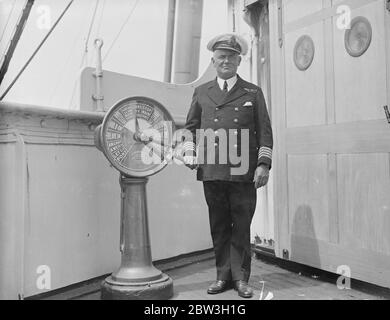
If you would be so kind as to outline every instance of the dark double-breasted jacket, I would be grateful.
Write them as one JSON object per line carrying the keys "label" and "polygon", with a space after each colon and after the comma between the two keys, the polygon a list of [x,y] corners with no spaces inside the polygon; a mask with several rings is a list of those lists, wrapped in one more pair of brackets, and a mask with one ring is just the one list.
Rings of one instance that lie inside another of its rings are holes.
{"label": "dark double-breasted jacket", "polygon": [[195,89],[190,109],[188,113],[185,128],[191,132],[193,141],[185,143],[185,152],[195,153],[199,163],[197,175],[198,180],[205,181],[233,181],[252,182],[256,167],[263,163],[271,168],[273,140],[271,124],[264,97],[261,88],[244,80],[238,76],[237,82],[229,92],[225,93],[221,90],[216,79],[200,86]]}

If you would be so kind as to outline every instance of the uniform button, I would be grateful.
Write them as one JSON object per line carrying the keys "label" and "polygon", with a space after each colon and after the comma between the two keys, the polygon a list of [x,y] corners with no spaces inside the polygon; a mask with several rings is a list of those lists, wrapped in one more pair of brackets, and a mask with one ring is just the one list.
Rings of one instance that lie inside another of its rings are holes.
{"label": "uniform button", "polygon": [[216,130],[215,133],[215,135],[218,135],[218,130]]}
{"label": "uniform button", "polygon": [[236,108],[233,110],[238,111],[239,110],[238,107],[234,107]]}
{"label": "uniform button", "polygon": [[218,122],[218,119],[216,118],[215,117],[214,122]]}
{"label": "uniform button", "polygon": [[236,145],[235,143],[234,148],[237,148],[237,144]]}
{"label": "uniform button", "polygon": [[236,117],[234,120],[235,123],[238,123],[238,119]]}
{"label": "uniform button", "polygon": [[215,141],[214,146],[218,146],[218,142],[217,144]]}
{"label": "uniform button", "polygon": [[234,135],[238,135],[238,131],[236,129],[234,132]]}
{"label": "uniform button", "polygon": [[219,107],[216,107],[217,112],[219,109]]}

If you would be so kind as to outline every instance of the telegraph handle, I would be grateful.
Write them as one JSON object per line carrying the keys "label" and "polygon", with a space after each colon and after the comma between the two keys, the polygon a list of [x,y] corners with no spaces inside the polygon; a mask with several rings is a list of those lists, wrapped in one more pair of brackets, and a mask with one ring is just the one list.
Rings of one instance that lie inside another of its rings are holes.
{"label": "telegraph handle", "polygon": [[[154,140],[148,140],[142,141],[138,141],[143,143],[155,153],[158,157],[167,159],[169,160],[174,159],[178,160],[187,166],[192,169],[196,169],[197,167],[195,157],[184,156],[183,144],[179,143],[175,145],[169,146],[166,145],[162,142]],[[165,147],[168,150],[164,150]]]}
{"label": "telegraph handle", "polygon": [[[152,143],[153,144],[152,148],[154,152],[160,153],[156,155],[162,158],[163,153],[167,155],[171,158],[175,158],[183,163],[193,169],[197,168],[197,165],[194,163],[188,163],[189,161],[183,155],[182,142],[175,145],[170,146],[164,145],[163,141],[159,141],[147,139],[142,140],[136,135],[135,140],[140,143],[143,143],[150,148]],[[103,143],[101,135],[102,125],[98,125],[95,129],[94,134],[94,143],[98,150],[104,153]],[[168,150],[164,152],[164,148],[168,148]]]}

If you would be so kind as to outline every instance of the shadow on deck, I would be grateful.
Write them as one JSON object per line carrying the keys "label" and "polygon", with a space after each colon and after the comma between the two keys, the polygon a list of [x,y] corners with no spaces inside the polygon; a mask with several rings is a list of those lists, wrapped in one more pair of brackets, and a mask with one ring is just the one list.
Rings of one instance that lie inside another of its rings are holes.
{"label": "shadow on deck", "polygon": [[[338,275],[292,262],[258,254],[254,255],[252,262],[252,271],[250,283],[254,290],[254,295],[251,300],[269,299],[278,300],[390,300],[390,289],[376,286],[352,279],[350,289],[339,290],[336,284]],[[217,295],[210,295],[206,293],[207,288],[213,281],[216,275],[213,254],[210,250],[194,255],[183,256],[178,258],[155,263],[158,268],[170,276],[174,282],[174,293],[173,300],[243,300],[233,289]],[[35,296],[28,299],[59,300],[100,300],[100,284],[104,276],[41,295]]]}

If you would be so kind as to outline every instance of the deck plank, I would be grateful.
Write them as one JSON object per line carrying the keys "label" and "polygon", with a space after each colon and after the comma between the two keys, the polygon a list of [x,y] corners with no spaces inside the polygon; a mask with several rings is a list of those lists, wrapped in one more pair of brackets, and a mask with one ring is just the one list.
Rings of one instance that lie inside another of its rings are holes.
{"label": "deck plank", "polygon": [[[386,300],[390,299],[390,290],[386,289],[378,290],[362,290],[354,288],[347,290],[342,290],[338,289],[336,284],[337,278],[329,279],[322,274],[320,270],[314,269],[307,270],[307,267],[302,266],[302,272],[299,266],[294,270],[281,266],[280,263],[273,263],[272,260],[254,258],[252,261],[252,272],[250,283],[254,290],[254,296],[249,300],[256,300],[263,299],[268,295],[272,295],[274,300]],[[214,280],[216,276],[215,262],[211,254],[200,259],[196,260],[192,263],[188,261],[181,265],[176,262],[172,262],[156,265],[174,280],[174,295],[172,300],[245,300],[238,296],[236,291],[232,289],[217,295],[209,295],[206,291],[208,287]],[[79,294],[74,294],[78,289],[73,289],[72,297],[66,292],[46,298],[47,299],[66,299],[89,300],[96,300],[100,299],[100,292],[98,291],[102,278],[94,282],[87,285],[83,285],[79,290]]]}

